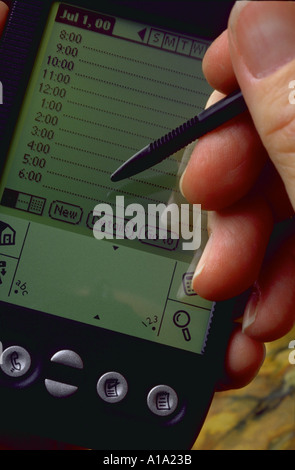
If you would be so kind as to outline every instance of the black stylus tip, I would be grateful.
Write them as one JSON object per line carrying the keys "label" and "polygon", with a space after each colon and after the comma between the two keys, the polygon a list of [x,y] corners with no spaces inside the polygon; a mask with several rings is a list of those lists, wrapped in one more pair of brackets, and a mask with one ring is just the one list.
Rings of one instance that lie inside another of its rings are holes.
{"label": "black stylus tip", "polygon": [[121,180],[120,174],[119,170],[116,170],[111,176],[110,178],[112,182],[117,182]]}

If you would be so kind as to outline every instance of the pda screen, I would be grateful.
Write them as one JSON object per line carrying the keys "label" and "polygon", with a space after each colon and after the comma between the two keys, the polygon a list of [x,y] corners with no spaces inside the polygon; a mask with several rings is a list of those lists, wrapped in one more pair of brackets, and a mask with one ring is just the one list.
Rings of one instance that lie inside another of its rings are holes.
{"label": "pda screen", "polygon": [[[136,203],[148,212],[151,204],[185,203],[179,191],[178,182],[189,151],[181,151],[154,167],[129,179],[116,183],[110,182],[110,175],[135,152],[203,110],[211,90],[203,77],[201,62],[210,42],[179,33],[58,2],[52,7],[31,75],[1,180],[0,199],[0,264],[1,270],[0,299],[18,305],[197,353],[203,353],[210,324],[212,304],[196,295],[191,287],[192,275],[206,239],[205,214],[201,214],[202,224],[202,244],[196,252],[184,251],[178,238],[141,237],[132,240],[125,234],[131,217],[124,213],[125,206]],[[119,217],[106,219],[104,229],[110,236],[98,241],[93,234],[97,219],[94,209],[99,204],[121,212]],[[133,228],[147,235],[145,223]]]}

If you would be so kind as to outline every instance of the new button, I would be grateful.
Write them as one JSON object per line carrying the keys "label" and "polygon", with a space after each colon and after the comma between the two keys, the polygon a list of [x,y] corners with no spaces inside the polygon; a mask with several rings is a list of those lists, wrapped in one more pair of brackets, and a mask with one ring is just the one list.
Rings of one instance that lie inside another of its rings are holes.
{"label": "new button", "polygon": [[83,211],[81,207],[64,202],[60,201],[53,201],[50,207],[49,212],[50,217],[53,219],[69,223],[69,224],[76,225],[80,223],[83,213]]}

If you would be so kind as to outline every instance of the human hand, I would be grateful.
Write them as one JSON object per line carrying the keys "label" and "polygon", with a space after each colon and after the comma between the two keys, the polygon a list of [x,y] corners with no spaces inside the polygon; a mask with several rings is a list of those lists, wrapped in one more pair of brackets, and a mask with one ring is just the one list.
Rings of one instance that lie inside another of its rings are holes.
{"label": "human hand", "polygon": [[280,338],[292,328],[295,318],[295,235],[294,225],[288,228],[278,240],[270,245],[270,238],[275,224],[294,215],[295,203],[295,106],[289,103],[289,83],[295,79],[295,4],[291,2],[251,2],[237,1],[230,16],[228,29],[213,44],[205,56],[203,66],[206,78],[216,91],[211,98],[211,104],[240,86],[251,115],[246,113],[200,139],[195,148],[181,181],[182,194],[192,203],[202,204],[202,208],[209,211],[208,230],[210,237],[193,279],[193,286],[197,293],[206,298],[220,300],[234,296],[254,286],[244,313],[243,330],[238,325],[229,344],[226,365],[227,376],[222,378],[220,388],[237,388],[245,385],[254,378],[264,360],[264,342]]}

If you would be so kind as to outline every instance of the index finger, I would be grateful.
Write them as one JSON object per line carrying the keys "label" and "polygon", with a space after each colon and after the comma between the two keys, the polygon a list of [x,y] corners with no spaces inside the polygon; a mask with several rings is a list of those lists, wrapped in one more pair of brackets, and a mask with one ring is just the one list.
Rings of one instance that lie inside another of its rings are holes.
{"label": "index finger", "polygon": [[221,93],[228,94],[239,88],[239,87],[233,68],[229,50],[228,34],[226,30],[214,41],[205,54],[202,65],[204,75],[211,86],[216,90],[220,91]]}

